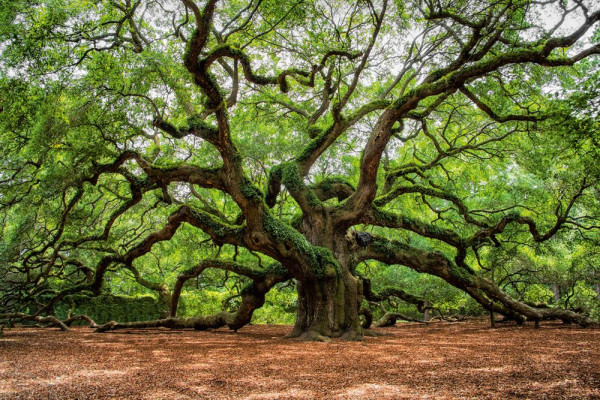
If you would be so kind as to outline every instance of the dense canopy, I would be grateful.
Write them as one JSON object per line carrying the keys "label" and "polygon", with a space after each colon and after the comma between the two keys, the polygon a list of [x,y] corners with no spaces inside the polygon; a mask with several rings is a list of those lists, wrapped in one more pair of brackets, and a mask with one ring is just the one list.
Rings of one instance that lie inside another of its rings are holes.
{"label": "dense canopy", "polygon": [[[434,297],[450,285],[465,292],[483,308],[517,322],[556,319],[588,326],[597,320],[600,288],[600,62],[600,5],[594,0],[368,0],[228,1],[206,0],[1,0],[0,17],[0,319],[5,322],[27,319],[67,326],[55,309],[79,296],[96,296],[139,284],[136,293],[154,293],[164,306],[164,314],[147,321],[90,323],[101,331],[129,327],[243,327],[264,303],[267,292],[296,289],[294,337],[361,339],[373,313],[389,312],[396,298],[427,312]],[[228,289],[224,310],[186,317],[177,313],[182,293],[201,291],[208,284]],[[438,277],[423,287],[411,285],[422,274]],[[387,273],[395,264],[409,268]]]}

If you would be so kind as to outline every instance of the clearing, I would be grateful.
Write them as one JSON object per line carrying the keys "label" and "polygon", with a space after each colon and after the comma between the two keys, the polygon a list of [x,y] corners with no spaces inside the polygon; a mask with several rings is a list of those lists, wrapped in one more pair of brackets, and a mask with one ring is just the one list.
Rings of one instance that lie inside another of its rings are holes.
{"label": "clearing", "polygon": [[544,324],[538,329],[528,324],[522,327],[508,325],[492,330],[484,320],[457,323],[405,324],[376,330],[387,336],[368,338],[363,342],[300,343],[281,339],[291,328],[287,326],[247,326],[236,333],[225,329],[208,332],[156,330],[131,331],[97,334],[88,328],[78,327],[67,333],[52,329],[31,328],[7,330],[0,340],[0,399],[88,399],[128,398],[133,399],[305,399],[328,398],[351,399],[450,399],[524,398],[547,399],[600,399],[600,330],[582,329],[556,324]]}

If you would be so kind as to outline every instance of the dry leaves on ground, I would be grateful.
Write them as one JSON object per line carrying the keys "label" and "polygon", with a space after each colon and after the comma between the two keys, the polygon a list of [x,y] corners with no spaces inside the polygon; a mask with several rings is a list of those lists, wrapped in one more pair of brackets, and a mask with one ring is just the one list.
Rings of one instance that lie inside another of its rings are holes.
{"label": "dry leaves on ground", "polygon": [[173,331],[160,329],[96,334],[88,328],[75,328],[66,333],[51,329],[28,328],[8,330],[0,340],[0,399],[240,399],[482,399],[515,398],[548,399],[600,399],[600,330],[587,330],[555,324],[545,324],[537,330],[531,325],[519,327],[513,325],[491,330],[484,320],[458,323],[402,324],[395,327],[380,329],[386,336],[366,338],[364,342],[344,342],[336,340],[328,343],[298,342],[281,339],[291,328],[284,326],[248,326],[236,332],[221,329],[213,332]]}

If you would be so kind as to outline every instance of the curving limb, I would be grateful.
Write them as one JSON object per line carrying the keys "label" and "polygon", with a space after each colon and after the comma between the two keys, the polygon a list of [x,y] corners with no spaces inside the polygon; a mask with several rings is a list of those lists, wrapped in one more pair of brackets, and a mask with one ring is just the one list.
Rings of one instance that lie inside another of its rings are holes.
{"label": "curving limb", "polygon": [[[286,270],[277,264],[263,269],[257,269],[233,262],[218,260],[204,260],[192,269],[179,275],[173,291],[171,303],[171,315],[167,318],[150,321],[140,321],[125,323],[109,322],[96,328],[97,333],[122,329],[138,329],[162,327],[174,329],[182,329],[191,328],[198,330],[216,329],[225,326],[236,331],[250,322],[254,310],[261,307],[264,303],[266,294],[275,284],[286,281],[290,278]],[[241,303],[238,309],[234,312],[223,311],[213,315],[188,318],[176,318],[176,311],[179,298],[183,284],[188,280],[201,274],[207,268],[216,268],[234,272],[252,279],[251,283],[242,290],[241,297]]]}
{"label": "curving limb", "polygon": [[486,309],[497,312],[515,320],[554,320],[558,319],[568,323],[576,323],[584,327],[597,325],[597,322],[590,318],[572,311],[558,308],[543,308],[533,307],[512,298],[490,280],[482,277],[473,272],[458,266],[440,252],[427,252],[400,242],[386,239],[381,237],[373,236],[372,242],[360,249],[360,261],[369,259],[381,261],[387,264],[397,264],[406,266],[417,271],[437,276],[454,286],[467,292]]}

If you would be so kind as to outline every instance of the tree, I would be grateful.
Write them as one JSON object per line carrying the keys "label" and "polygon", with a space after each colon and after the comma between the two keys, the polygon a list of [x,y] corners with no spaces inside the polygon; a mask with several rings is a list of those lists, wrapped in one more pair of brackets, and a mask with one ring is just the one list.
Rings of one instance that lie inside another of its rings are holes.
{"label": "tree", "polygon": [[[100,325],[99,330],[151,326],[210,328],[226,325],[236,330],[246,324],[274,285],[292,279],[297,282],[298,306],[292,337],[360,339],[364,333],[358,315],[364,300],[379,301],[393,295],[423,306],[422,301],[396,287],[374,292],[358,266],[366,260],[403,265],[421,273],[434,275],[469,294],[486,309],[517,321],[557,319],[586,326],[595,323],[589,316],[562,308],[537,307],[515,299],[488,276],[495,246],[539,249],[579,242],[588,249],[598,243],[598,119],[590,105],[597,101],[597,92],[585,77],[598,76],[597,60],[600,13],[593,1],[540,1],[339,0],[280,2],[273,0],[229,1],[111,1],[58,0],[29,2],[5,1],[2,8],[2,167],[1,178],[3,306],[9,310],[3,318],[40,318],[56,303],[75,292],[100,294],[110,273],[128,269],[137,283],[161,294],[170,316],[160,320]],[[178,301],[183,285],[210,268],[248,278],[236,310],[187,319],[177,317]],[[173,282],[148,277],[149,253],[161,243],[181,252],[186,266]],[[224,249],[214,255],[198,250],[209,243]]]}

